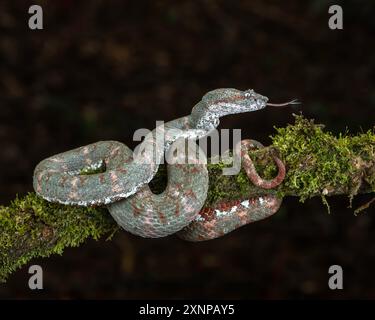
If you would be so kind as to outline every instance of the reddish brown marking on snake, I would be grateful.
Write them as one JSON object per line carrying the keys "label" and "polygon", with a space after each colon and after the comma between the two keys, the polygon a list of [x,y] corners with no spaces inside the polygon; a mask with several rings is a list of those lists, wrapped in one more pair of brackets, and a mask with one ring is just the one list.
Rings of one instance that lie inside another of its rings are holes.
{"label": "reddish brown marking on snake", "polygon": [[60,185],[63,186],[65,185],[68,178],[68,176],[64,175],[60,180]]}
{"label": "reddish brown marking on snake", "polygon": [[119,153],[120,149],[120,147],[116,147],[115,150],[114,148],[110,154],[111,159],[112,157],[116,157]]}
{"label": "reddish brown marking on snake", "polygon": [[201,171],[201,169],[196,168],[198,167],[194,167],[190,169],[190,173],[200,173]]}
{"label": "reddish brown marking on snake", "polygon": [[42,172],[40,173],[38,173],[37,176],[38,185],[37,187],[37,191],[40,192],[42,191],[41,183],[43,175],[46,173]]}
{"label": "reddish brown marking on snake", "polygon": [[69,198],[72,199],[77,199],[78,197],[78,196],[77,192],[72,189],[69,194]]}
{"label": "reddish brown marking on snake", "polygon": [[175,183],[174,188],[175,186],[175,189],[179,190],[183,190],[183,184],[181,183]]}
{"label": "reddish brown marking on snake", "polygon": [[184,194],[189,197],[195,198],[196,200],[196,195],[193,191],[192,189],[188,189],[190,190],[186,190]]}
{"label": "reddish brown marking on snake", "polygon": [[242,210],[237,213],[239,214],[237,214],[240,220],[240,226],[247,224],[249,222],[247,216],[246,212],[243,210]]}
{"label": "reddish brown marking on snake", "polygon": [[271,211],[275,212],[279,209],[280,205],[280,203],[278,203],[274,198],[273,201],[268,204],[267,207],[271,209]]}
{"label": "reddish brown marking on snake", "polygon": [[117,174],[113,172],[111,172],[110,177],[110,178],[112,182],[113,183],[117,182],[118,178]]}
{"label": "reddish brown marking on snake", "polygon": [[207,208],[203,208],[199,213],[199,214],[204,220],[209,221],[210,221],[216,217],[214,209],[209,207],[205,207]]}
{"label": "reddish brown marking on snake", "polygon": [[159,210],[158,215],[160,220],[162,224],[165,224],[166,222],[166,218],[164,214],[160,211]]}
{"label": "reddish brown marking on snake", "polygon": [[241,95],[239,95],[236,97],[229,98],[218,100],[217,103],[232,103],[236,101],[243,100],[243,96]]}
{"label": "reddish brown marking on snake", "polygon": [[137,199],[134,198],[132,201],[131,206],[132,204],[133,211],[133,215],[135,216],[139,216],[142,212],[142,211],[137,205]]}
{"label": "reddish brown marking on snake", "polygon": [[200,241],[204,241],[205,239],[206,238],[202,235],[200,234],[199,233],[198,238]]}
{"label": "reddish brown marking on snake", "polygon": [[124,168],[120,168],[116,170],[118,170],[118,171],[124,174],[126,174],[128,171]]}
{"label": "reddish brown marking on snake", "polygon": [[226,211],[235,206],[240,204],[241,200],[233,200],[231,201],[223,201],[216,204],[215,205],[214,207],[218,210],[222,211]]}
{"label": "reddish brown marking on snake", "polygon": [[99,180],[101,184],[104,184],[105,182],[105,178],[104,174],[100,174],[99,176]]}
{"label": "reddish brown marking on snake", "polygon": [[[250,198],[246,198],[237,200],[222,201],[217,203],[212,207],[204,207],[199,213],[200,216],[206,221],[211,221],[215,219],[216,219],[216,214],[215,210],[218,210],[224,212],[226,211],[229,212],[231,208],[235,206],[245,208],[241,203],[246,200],[249,201],[249,205],[254,206],[259,206],[259,203],[257,201],[258,197],[248,197]],[[248,222],[246,213],[243,211],[238,211],[237,213],[243,224],[249,223]]]}
{"label": "reddish brown marking on snake", "polygon": [[241,140],[241,155],[243,159],[243,166],[245,170],[247,175],[254,185],[264,189],[271,189],[277,187],[284,180],[286,173],[286,169],[284,163],[277,157],[273,154],[273,158],[278,168],[278,175],[274,179],[270,180],[265,180],[260,177],[256,171],[252,160],[248,154],[248,150],[249,151],[254,148],[254,144],[253,144],[252,140]]}
{"label": "reddish brown marking on snake", "polygon": [[136,216],[140,215],[142,212],[143,211],[139,208],[136,207],[132,209],[135,211],[133,211],[133,215]]}
{"label": "reddish brown marking on snake", "polygon": [[180,203],[176,203],[175,216],[177,216],[177,218],[180,214]]}

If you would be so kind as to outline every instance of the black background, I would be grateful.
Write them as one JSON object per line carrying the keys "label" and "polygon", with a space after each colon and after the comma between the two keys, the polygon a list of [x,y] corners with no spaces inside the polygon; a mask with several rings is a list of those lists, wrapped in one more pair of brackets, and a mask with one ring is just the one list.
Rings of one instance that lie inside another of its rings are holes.
{"label": "black background", "polygon": [[[268,144],[275,125],[281,127],[293,121],[292,113],[302,111],[304,115],[327,125],[327,129],[336,133],[349,131],[353,134],[373,127],[375,98],[374,19],[375,3],[370,0],[352,1],[298,0],[272,1],[83,1],[62,0],[58,1],[1,1],[0,8],[0,200],[5,206],[18,194],[22,195],[32,190],[32,172],[37,163],[48,156],[99,140],[119,140],[134,148],[132,133],[139,128],[153,129],[156,120],[168,121],[190,113],[191,108],[209,90],[221,87],[252,88],[276,102],[297,98],[304,103],[299,107],[280,109],[267,109],[259,112],[228,117],[221,122],[222,128],[242,128],[243,138],[253,138]],[[174,237],[152,240],[139,238],[124,232],[117,233],[113,241],[90,241],[78,248],[67,249],[62,256],[33,260],[32,264],[40,264],[44,270],[44,291],[33,292],[27,288],[28,265],[12,275],[6,284],[0,286],[0,298],[104,298],[108,299],[149,298],[375,298],[374,266],[375,244],[373,208],[356,217],[348,206],[346,196],[329,199],[333,212],[329,215],[319,199],[312,199],[303,204],[292,198],[286,199],[278,214],[272,218],[240,229],[220,239],[202,243],[188,243]],[[344,268],[344,291],[331,291],[328,287],[328,267],[337,263]],[[41,4],[44,11],[44,30],[31,31],[28,27],[28,9],[31,4]],[[344,12],[344,30],[329,30],[328,25],[328,8],[330,4],[342,4]],[[369,199],[365,195],[355,199],[358,206]]]}

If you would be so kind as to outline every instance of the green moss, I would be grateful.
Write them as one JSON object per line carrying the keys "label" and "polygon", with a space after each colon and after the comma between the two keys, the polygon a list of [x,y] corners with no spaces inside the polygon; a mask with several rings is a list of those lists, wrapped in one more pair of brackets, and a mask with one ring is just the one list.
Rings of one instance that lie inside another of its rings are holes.
{"label": "green moss", "polygon": [[50,203],[42,199],[32,192],[22,199],[18,198],[12,202],[9,207],[0,207],[0,281],[4,281],[9,273],[15,270],[26,263],[31,259],[35,257],[46,257],[52,254],[62,254],[64,247],[73,247],[78,246],[89,237],[97,239],[104,235],[111,236],[118,228],[106,210],[101,208],[88,208],[60,205]]}
{"label": "green moss", "polygon": [[[322,125],[316,125],[313,120],[307,120],[302,116],[295,115],[296,120],[294,125],[289,125],[285,128],[277,128],[277,134],[271,137],[273,142],[273,146],[280,152],[281,158],[287,165],[287,175],[283,185],[283,192],[296,194],[303,201],[312,196],[319,194],[323,195],[328,192],[337,188],[341,189],[346,188],[350,197],[356,195],[362,182],[364,163],[367,161],[373,164],[375,157],[375,134],[371,130],[366,133],[358,135],[353,137],[346,134],[338,137],[333,136],[330,132],[325,132]],[[374,187],[373,181],[368,182]]]}

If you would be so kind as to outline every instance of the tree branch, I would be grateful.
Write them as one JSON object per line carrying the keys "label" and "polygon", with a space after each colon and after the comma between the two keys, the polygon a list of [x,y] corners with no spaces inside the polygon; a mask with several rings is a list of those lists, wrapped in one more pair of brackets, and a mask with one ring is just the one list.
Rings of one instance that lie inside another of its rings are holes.
{"label": "tree branch", "polygon": [[[341,194],[347,194],[351,200],[357,193],[369,193],[375,191],[375,132],[371,131],[354,136],[342,135],[335,137],[331,133],[323,131],[323,126],[297,115],[295,124],[277,129],[277,133],[272,138],[272,146],[251,152],[250,156],[256,164],[257,169],[262,177],[269,179],[276,175],[277,169],[271,157],[275,154],[281,158],[287,169],[287,175],[282,184],[275,189],[269,190],[260,189],[251,183],[243,170],[236,176],[223,176],[222,170],[226,165],[222,163],[208,164],[210,182],[208,195],[205,206],[209,206],[221,201],[245,198],[272,193],[281,196],[297,196],[302,201],[315,196],[324,197]],[[105,208],[90,208],[62,205],[50,203],[40,198],[34,193],[30,193],[24,197],[15,199],[8,207],[0,207],[0,281],[5,281],[8,275],[35,257],[47,257],[52,254],[62,254],[64,247],[78,246],[88,238],[98,239],[105,235],[109,240],[119,228]],[[166,168],[162,166],[150,186],[154,192],[161,192],[166,184]]]}

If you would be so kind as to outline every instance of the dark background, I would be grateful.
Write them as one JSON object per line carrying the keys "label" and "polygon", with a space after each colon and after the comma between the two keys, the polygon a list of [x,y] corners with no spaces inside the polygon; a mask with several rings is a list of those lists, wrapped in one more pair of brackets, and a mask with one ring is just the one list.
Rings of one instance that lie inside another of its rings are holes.
{"label": "dark background", "polygon": [[[374,16],[375,1],[300,1],[296,0],[274,1],[85,1],[61,0],[57,1],[1,1],[0,10],[0,200],[4,206],[18,194],[22,195],[32,190],[32,176],[35,165],[47,156],[100,140],[119,140],[134,148],[132,133],[140,127],[154,129],[155,120],[171,120],[190,113],[191,108],[209,90],[220,87],[251,88],[277,102],[297,97],[304,103],[296,108],[268,109],[250,114],[231,116],[221,122],[223,128],[243,128],[243,138],[253,138],[268,144],[275,125],[281,127],[293,122],[292,113],[302,110],[305,115],[325,124],[334,133],[349,131],[355,133],[372,128],[375,102]],[[375,298],[375,226],[374,207],[355,217],[345,196],[329,199],[333,212],[329,215],[319,199],[312,199],[303,204],[294,198],[286,199],[279,213],[273,218],[244,227],[220,239],[199,243],[188,243],[173,237],[150,240],[119,232],[112,241],[90,241],[78,248],[67,249],[62,256],[34,260],[31,264],[40,264],[44,269],[44,291],[33,292],[27,288],[28,265],[12,275],[7,283],[0,286],[0,298],[327,298]],[[344,268],[344,291],[331,291],[328,287],[328,267],[335,263]],[[32,31],[28,28],[28,9],[31,4],[41,4],[44,11],[44,30]],[[342,4],[344,12],[344,31],[328,29],[329,4]],[[363,204],[369,197],[361,196],[356,199],[355,205]]]}

